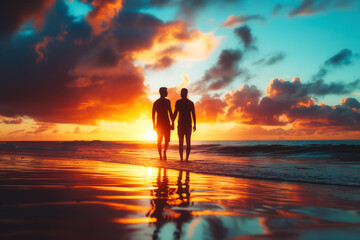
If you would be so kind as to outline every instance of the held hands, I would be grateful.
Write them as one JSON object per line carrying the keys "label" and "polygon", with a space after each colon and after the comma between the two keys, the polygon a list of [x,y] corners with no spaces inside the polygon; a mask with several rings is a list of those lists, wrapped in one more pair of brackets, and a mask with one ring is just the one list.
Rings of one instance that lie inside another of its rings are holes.
{"label": "held hands", "polygon": [[171,130],[174,130],[174,122],[172,122],[171,126]]}
{"label": "held hands", "polygon": [[194,125],[193,130],[194,133],[196,130],[196,125]]}

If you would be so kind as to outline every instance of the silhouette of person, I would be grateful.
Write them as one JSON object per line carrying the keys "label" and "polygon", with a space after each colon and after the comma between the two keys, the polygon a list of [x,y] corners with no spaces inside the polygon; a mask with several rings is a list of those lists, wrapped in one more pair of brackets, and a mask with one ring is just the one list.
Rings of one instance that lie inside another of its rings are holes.
{"label": "silhouette of person", "polygon": [[[196,119],[194,103],[187,98],[188,92],[187,88],[181,88],[181,99],[177,100],[175,106],[175,110],[172,119],[172,129],[174,126],[174,122],[179,112],[178,125],[179,148],[180,160],[183,161],[183,148],[184,136],[186,139],[186,161],[188,161],[190,153],[191,147],[191,137],[192,129],[195,133],[196,129]],[[192,119],[195,125],[192,127]]]}
{"label": "silhouette of person", "polygon": [[[160,160],[166,160],[166,152],[169,144],[170,138],[170,131],[171,129],[170,120],[172,117],[172,112],[171,107],[170,100],[166,98],[168,94],[166,86],[159,88],[160,98],[155,101],[153,105],[152,112],[152,119],[154,131],[155,129],[157,133],[157,144]],[[162,140],[164,137],[164,150],[162,156]],[[155,114],[156,116],[156,124],[155,121]]]}

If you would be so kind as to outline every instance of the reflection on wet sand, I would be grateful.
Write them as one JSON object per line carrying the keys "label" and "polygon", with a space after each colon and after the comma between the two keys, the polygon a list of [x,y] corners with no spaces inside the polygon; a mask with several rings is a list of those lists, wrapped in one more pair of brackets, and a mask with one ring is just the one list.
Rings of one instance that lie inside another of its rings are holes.
{"label": "reflection on wet sand", "polygon": [[300,184],[197,174],[191,172],[94,161],[54,159],[35,157],[10,157],[0,157],[0,239],[159,239],[317,239],[318,235],[326,239],[356,239],[360,234],[360,189],[353,187],[330,186],[314,184]]}
{"label": "reflection on wet sand", "polygon": [[183,183],[182,179],[183,175],[183,171],[179,171],[176,187],[170,187],[168,178],[167,173],[167,169],[163,168],[159,168],[158,173],[157,180],[154,185],[154,189],[151,190],[151,194],[154,198],[150,201],[151,205],[151,210],[145,215],[151,218],[155,218],[155,229],[153,235],[153,239],[159,239],[159,233],[164,224],[171,222],[175,223],[176,228],[173,233],[174,239],[180,239],[182,232],[182,228],[183,224],[190,221],[193,217],[192,213],[187,208],[190,204],[190,191],[189,187],[190,177],[189,171],[185,171],[185,182]]}

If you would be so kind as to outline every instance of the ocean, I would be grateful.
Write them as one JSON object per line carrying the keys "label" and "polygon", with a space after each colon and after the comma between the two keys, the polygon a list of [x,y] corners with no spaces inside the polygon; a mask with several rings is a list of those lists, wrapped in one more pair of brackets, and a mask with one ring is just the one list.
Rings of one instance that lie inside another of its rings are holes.
{"label": "ocean", "polygon": [[9,142],[0,142],[0,154],[41,156],[51,158],[70,158],[80,162],[82,159],[118,163],[131,164],[144,166],[161,167],[178,170],[184,170],[198,173],[213,174],[227,176],[271,180],[289,182],[352,186],[360,187],[360,140],[338,140],[334,141],[193,141],[190,162],[179,162],[177,143],[171,141],[168,153],[168,159],[164,161],[159,161],[155,142],[125,142],[103,141],[89,141]]}

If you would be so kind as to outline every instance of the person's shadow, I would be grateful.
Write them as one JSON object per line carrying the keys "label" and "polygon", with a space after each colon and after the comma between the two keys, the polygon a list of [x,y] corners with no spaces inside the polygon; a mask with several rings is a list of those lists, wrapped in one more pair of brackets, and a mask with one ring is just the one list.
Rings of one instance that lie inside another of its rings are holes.
{"label": "person's shadow", "polygon": [[[182,231],[183,224],[190,221],[193,217],[192,213],[186,209],[190,204],[190,194],[189,181],[190,183],[189,171],[186,171],[185,176],[185,182],[182,181],[183,175],[183,171],[180,171],[178,176],[176,188],[170,188],[169,180],[168,178],[166,169],[159,168],[157,180],[154,185],[154,189],[150,191],[153,198],[150,202],[151,208],[146,216],[151,218],[155,218],[155,228],[152,239],[158,239],[161,228],[167,223],[174,222],[176,229],[173,234],[175,239],[180,239]],[[176,207],[176,210],[171,209],[172,207]]]}

